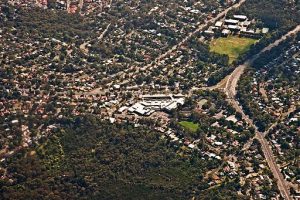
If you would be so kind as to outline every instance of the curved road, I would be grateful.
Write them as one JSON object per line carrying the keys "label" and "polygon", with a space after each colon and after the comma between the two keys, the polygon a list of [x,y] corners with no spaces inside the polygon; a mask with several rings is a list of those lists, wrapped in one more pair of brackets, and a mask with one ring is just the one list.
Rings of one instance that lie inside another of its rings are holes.
{"label": "curved road", "polygon": [[236,93],[236,89],[237,83],[240,77],[244,72],[245,68],[251,65],[253,62],[255,60],[263,53],[270,50],[275,47],[279,45],[280,43],[284,41],[289,37],[299,32],[300,32],[300,25],[297,26],[297,27],[289,32],[273,43],[266,47],[257,54],[255,55],[250,59],[246,61],[245,62],[245,63],[237,67],[232,73],[227,80],[226,86],[225,88],[225,92],[229,98],[234,97]]}
{"label": "curved road", "polygon": [[226,83],[224,90],[228,98],[228,100],[237,111],[241,113],[244,120],[256,129],[256,137],[261,144],[264,155],[267,162],[274,176],[277,180],[277,184],[281,194],[284,198],[288,200],[292,200],[291,196],[290,198],[289,188],[275,161],[274,156],[270,147],[266,139],[265,138],[263,133],[259,132],[257,128],[251,119],[246,115],[236,99],[235,98],[236,92],[236,88],[239,80],[241,76],[244,72],[246,68],[252,64],[254,60],[258,58],[261,54],[279,45],[283,41],[287,39],[288,37],[293,35],[300,31],[300,24],[296,28],[289,32],[281,38],[276,41],[265,48],[257,54],[243,64],[237,67],[229,76]]}

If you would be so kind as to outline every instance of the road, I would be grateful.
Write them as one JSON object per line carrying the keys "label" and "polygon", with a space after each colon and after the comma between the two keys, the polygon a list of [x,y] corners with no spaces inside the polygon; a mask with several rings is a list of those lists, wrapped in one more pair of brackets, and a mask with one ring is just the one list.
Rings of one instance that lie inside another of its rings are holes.
{"label": "road", "polygon": [[105,29],[97,39],[100,41],[102,41],[103,37],[104,37],[108,30],[111,25],[111,23],[109,23]]}
{"label": "road", "polygon": [[79,12],[81,12],[83,7],[84,2],[82,1],[84,0],[79,0],[78,9],[79,7]]}
{"label": "road", "polygon": [[69,0],[67,0],[66,3],[66,8],[69,13],[70,11],[70,5],[71,1]]}
{"label": "road", "polygon": [[271,130],[275,127],[281,122],[285,119],[292,113],[297,110],[296,106],[294,106],[290,108],[289,109],[287,112],[281,114],[280,119],[279,119],[268,128],[263,134],[264,137],[266,137]]}
{"label": "road", "polygon": [[[85,41],[87,42],[82,43],[79,48],[83,54],[85,54],[87,57],[89,53],[89,49],[85,47],[89,44],[90,44],[90,41]],[[106,28],[97,39],[99,41],[101,41],[102,40],[104,36],[107,32],[111,24],[112,23],[108,24]]]}
{"label": "road", "polygon": [[257,54],[243,64],[239,66],[232,72],[227,79],[226,85],[224,89],[225,93],[228,98],[228,100],[231,104],[236,110],[236,111],[241,113],[244,120],[250,125],[254,127],[256,132],[255,136],[261,144],[262,149],[266,160],[275,178],[276,178],[278,187],[281,194],[285,199],[290,200],[292,199],[289,192],[289,188],[275,161],[273,153],[267,141],[264,136],[265,134],[258,131],[258,129],[253,122],[244,112],[239,103],[235,98],[236,92],[236,88],[239,80],[242,75],[247,67],[251,66],[254,60],[261,56],[265,52],[279,45],[283,41],[287,39],[290,36],[300,31],[300,24],[296,28],[289,32],[279,39],[265,48]]}

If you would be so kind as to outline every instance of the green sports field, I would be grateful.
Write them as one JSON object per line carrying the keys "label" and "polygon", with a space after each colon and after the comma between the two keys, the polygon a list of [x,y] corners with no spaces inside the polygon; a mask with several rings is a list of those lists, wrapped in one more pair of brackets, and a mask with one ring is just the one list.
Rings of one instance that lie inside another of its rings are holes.
{"label": "green sports field", "polygon": [[230,37],[223,38],[223,37],[212,40],[210,44],[210,50],[213,52],[220,54],[224,54],[229,56],[229,62],[230,64],[234,61],[241,55],[243,54],[250,49],[250,46],[258,41],[258,40],[250,38],[247,38],[235,36],[228,36]]}
{"label": "green sports field", "polygon": [[187,121],[182,121],[178,123],[185,129],[192,132],[196,132],[199,127],[199,124]]}

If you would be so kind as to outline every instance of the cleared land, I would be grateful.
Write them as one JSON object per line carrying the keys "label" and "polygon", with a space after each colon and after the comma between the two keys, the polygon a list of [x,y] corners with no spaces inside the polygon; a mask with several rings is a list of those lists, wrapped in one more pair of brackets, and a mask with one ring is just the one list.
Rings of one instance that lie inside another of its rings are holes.
{"label": "cleared land", "polygon": [[199,124],[187,121],[182,121],[178,123],[185,129],[192,132],[196,132],[198,130],[199,126]]}
{"label": "cleared land", "polygon": [[230,37],[223,38],[223,37],[212,40],[210,44],[210,49],[211,51],[216,53],[228,55],[229,57],[229,62],[230,64],[234,61],[241,55],[243,54],[250,49],[250,46],[258,41],[258,40],[250,38],[247,38],[235,36],[228,36]]}

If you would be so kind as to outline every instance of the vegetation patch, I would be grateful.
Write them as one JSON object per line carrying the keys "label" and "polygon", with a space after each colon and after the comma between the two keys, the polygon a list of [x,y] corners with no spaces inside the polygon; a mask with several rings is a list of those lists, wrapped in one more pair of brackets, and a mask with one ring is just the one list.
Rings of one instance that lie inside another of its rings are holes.
{"label": "vegetation patch", "polygon": [[250,38],[241,37],[235,36],[230,36],[225,38],[223,37],[212,40],[210,44],[210,49],[211,51],[219,54],[226,55],[229,57],[229,64],[230,64],[234,61],[241,55],[248,51],[250,49],[251,45],[255,44],[258,40]]}
{"label": "vegetation patch", "polygon": [[160,134],[143,128],[134,128],[129,125],[120,125],[116,126],[106,123],[99,122],[98,118],[88,117],[77,118],[72,122],[61,126],[60,134],[51,135],[44,144],[36,148],[30,149],[30,151],[35,150],[36,154],[26,157],[22,156],[14,157],[10,161],[8,172],[15,171],[12,177],[16,182],[4,185],[0,193],[0,199],[54,199],[58,197],[62,199],[164,199],[191,199],[202,180],[203,174],[207,169],[216,168],[219,163],[202,160],[198,155],[182,158],[175,153],[173,148],[168,146],[166,141],[160,139]]}
{"label": "vegetation patch", "polygon": [[[52,136],[54,137],[49,138],[44,144],[37,148],[37,153],[39,157],[40,159],[41,157],[41,164],[48,170],[54,170],[59,169],[62,163],[61,162],[64,156],[64,152],[60,143],[60,139],[56,136]],[[34,153],[33,157],[35,155]]]}
{"label": "vegetation patch", "polygon": [[197,123],[192,122],[188,121],[182,121],[178,123],[185,129],[192,132],[196,132],[198,130],[199,126],[199,124]]}

